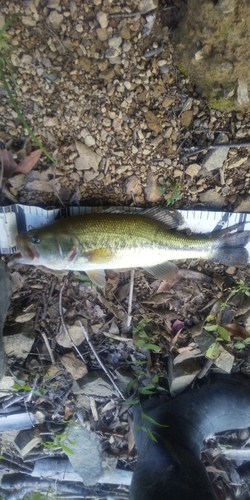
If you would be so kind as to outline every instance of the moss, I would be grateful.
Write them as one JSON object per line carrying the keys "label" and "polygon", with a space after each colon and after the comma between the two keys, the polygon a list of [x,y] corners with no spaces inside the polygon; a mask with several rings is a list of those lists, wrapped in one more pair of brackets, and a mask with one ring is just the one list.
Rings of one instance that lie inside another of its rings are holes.
{"label": "moss", "polygon": [[222,111],[226,111],[231,110],[234,106],[233,102],[231,98],[224,98],[220,97],[222,98],[210,98],[208,102],[209,107],[214,109]]}
{"label": "moss", "polygon": [[177,68],[184,76],[188,76],[188,72],[186,68],[181,64],[177,66]]}

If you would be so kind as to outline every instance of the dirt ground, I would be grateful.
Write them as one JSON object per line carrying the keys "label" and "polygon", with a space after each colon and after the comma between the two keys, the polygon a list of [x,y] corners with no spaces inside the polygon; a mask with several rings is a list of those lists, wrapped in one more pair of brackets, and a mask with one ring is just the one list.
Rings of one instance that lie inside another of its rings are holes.
{"label": "dirt ground", "polygon": [[[1,206],[17,203],[42,207],[83,206],[107,206],[188,208],[250,212],[249,133],[248,104],[236,102],[238,80],[242,77],[248,85],[248,28],[247,2],[237,2],[237,10],[219,17],[214,2],[190,2],[155,0],[116,1],[106,0],[35,0],[0,1],[0,29],[11,16],[15,16],[8,28],[2,69],[18,106],[35,135],[53,158],[54,164],[43,153],[38,161],[16,170],[16,166],[38,147],[32,140],[27,142],[28,133],[12,106],[5,86],[0,82],[0,131],[1,149],[11,151],[15,164],[6,156],[4,182],[0,198]],[[41,414],[40,434],[31,435],[24,453],[16,434],[2,437],[3,473],[1,492],[2,498],[22,498],[26,492],[42,491],[41,496],[54,487],[51,483],[28,479],[36,462],[46,457],[65,459],[71,446],[65,437],[66,421],[84,422],[86,428],[100,440],[106,461],[113,460],[107,467],[132,472],[136,463],[131,414],[121,400],[168,394],[191,383],[197,375],[208,378],[210,371],[240,372],[249,377],[250,285],[249,269],[194,260],[180,263],[178,278],[175,283],[157,280],[136,269],[134,278],[130,273],[106,272],[107,285],[104,291],[97,288],[81,273],[57,273],[25,266],[11,265],[12,301],[5,328],[9,386],[1,400],[2,410],[9,405],[12,413],[27,410]],[[206,444],[203,458],[215,482],[217,499],[249,499],[249,472],[247,460],[229,462],[218,452],[226,437],[211,438]],[[60,498],[69,498],[70,494],[87,498],[128,498],[128,487],[110,486],[91,487],[87,491],[57,489]],[[249,430],[227,434],[231,446],[249,450]],[[198,67],[192,61],[196,46],[205,51]],[[224,72],[213,74],[225,61],[230,75],[223,79]],[[230,146],[225,149],[209,149],[218,139]],[[112,382],[105,375],[96,353],[111,375]],[[128,299],[133,277],[132,309]],[[79,319],[87,333],[89,343],[79,323]],[[222,110],[221,98],[227,101]],[[207,29],[208,17],[212,26]]]}

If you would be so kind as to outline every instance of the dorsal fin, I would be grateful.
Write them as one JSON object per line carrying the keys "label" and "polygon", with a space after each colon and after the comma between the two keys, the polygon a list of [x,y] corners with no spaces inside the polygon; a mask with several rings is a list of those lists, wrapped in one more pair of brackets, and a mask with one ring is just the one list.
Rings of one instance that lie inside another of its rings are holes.
{"label": "dorsal fin", "polygon": [[130,207],[112,207],[106,209],[101,212],[106,213],[117,213],[131,215],[135,215],[135,214],[147,217],[151,219],[159,221],[163,223],[170,229],[176,229],[181,226],[184,222],[183,216],[177,211],[171,211],[165,208],[161,207],[154,207],[146,209],[133,209],[132,211]]}

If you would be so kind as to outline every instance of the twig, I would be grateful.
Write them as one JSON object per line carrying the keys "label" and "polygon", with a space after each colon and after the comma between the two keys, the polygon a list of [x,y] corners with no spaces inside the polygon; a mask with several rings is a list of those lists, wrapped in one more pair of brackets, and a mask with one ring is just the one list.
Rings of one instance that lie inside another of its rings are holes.
{"label": "twig", "polygon": [[79,319],[79,323],[83,331],[86,340],[93,353],[101,367],[111,382],[114,387],[117,391],[123,400],[125,400],[125,398],[119,388],[115,382],[107,369],[102,362],[97,353],[90,340],[89,341],[89,336],[85,328]]}
{"label": "twig", "polygon": [[193,146],[189,148],[181,148],[179,152],[183,151],[185,152],[190,151],[187,155],[183,155],[187,158],[194,155],[195,154],[199,154],[200,152],[212,150],[227,148],[235,148],[250,147],[250,142],[247,142],[243,143],[228,143],[216,144],[208,146],[200,147]]}
{"label": "twig", "polygon": [[126,327],[128,331],[130,328],[132,318],[131,311],[132,313],[132,308],[133,292],[134,282],[135,270],[133,269],[130,274],[130,285],[129,292],[128,307],[127,318]]}
{"label": "twig", "polygon": [[3,162],[2,153],[0,153],[0,188],[1,190],[3,179],[3,171],[4,167]]}
{"label": "twig", "polygon": [[122,18],[120,19],[136,17],[137,15],[141,16],[143,12],[137,11],[133,13],[117,13],[109,14],[108,18]]}
{"label": "twig", "polygon": [[64,282],[61,286],[59,297],[59,312],[62,325],[64,331],[69,340],[79,356],[86,365],[86,360],[85,362],[84,358],[79,350],[72,339],[69,333],[65,323],[64,321],[62,307],[62,295],[65,284]]}
{"label": "twig", "polygon": [[53,364],[55,364],[55,359],[52,351],[46,334],[42,332],[41,333],[41,334],[45,343],[47,349],[51,360],[52,365]]}

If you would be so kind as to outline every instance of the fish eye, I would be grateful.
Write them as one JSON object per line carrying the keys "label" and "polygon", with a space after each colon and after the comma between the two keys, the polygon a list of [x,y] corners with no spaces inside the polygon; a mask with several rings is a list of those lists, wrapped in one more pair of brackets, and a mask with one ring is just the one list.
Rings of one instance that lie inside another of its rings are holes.
{"label": "fish eye", "polygon": [[35,244],[39,244],[40,242],[40,238],[36,236],[32,236],[32,242]]}

